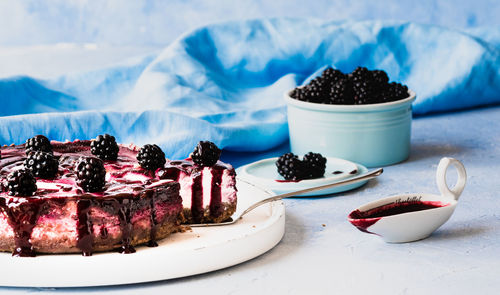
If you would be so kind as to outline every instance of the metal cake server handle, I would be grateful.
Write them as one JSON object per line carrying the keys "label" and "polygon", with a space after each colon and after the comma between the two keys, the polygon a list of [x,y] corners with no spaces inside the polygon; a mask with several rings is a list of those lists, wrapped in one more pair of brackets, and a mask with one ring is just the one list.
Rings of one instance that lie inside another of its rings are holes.
{"label": "metal cake server handle", "polygon": [[[231,220],[219,223],[211,223],[193,224],[189,224],[189,226],[194,227],[201,227],[220,226],[233,224],[240,220],[244,215],[258,207],[264,204],[271,202],[280,200],[284,198],[291,197],[307,193],[340,186],[352,184],[362,181],[374,178],[378,176],[383,173],[383,168],[377,168],[379,169],[372,170],[354,177],[338,181],[332,183],[300,190],[274,196],[264,199],[253,204],[243,211],[237,214],[231,215]],[[237,180],[246,182],[251,185],[257,186],[241,179]],[[270,194],[275,194],[268,190],[262,189]]]}

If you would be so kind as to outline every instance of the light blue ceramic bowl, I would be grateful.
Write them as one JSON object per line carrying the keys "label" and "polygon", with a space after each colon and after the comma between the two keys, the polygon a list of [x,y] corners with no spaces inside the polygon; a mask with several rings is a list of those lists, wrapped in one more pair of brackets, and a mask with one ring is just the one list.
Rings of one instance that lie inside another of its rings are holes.
{"label": "light blue ceramic bowl", "polygon": [[291,98],[288,91],[284,94],[288,107],[288,117],[291,151],[297,155],[301,156],[311,151],[320,153],[325,156],[341,158],[355,162],[370,167],[385,166],[403,161],[408,158],[410,150],[412,107],[412,103],[415,99],[415,93],[409,89],[410,96],[403,100],[385,103],[364,105],[331,105],[306,102]]}

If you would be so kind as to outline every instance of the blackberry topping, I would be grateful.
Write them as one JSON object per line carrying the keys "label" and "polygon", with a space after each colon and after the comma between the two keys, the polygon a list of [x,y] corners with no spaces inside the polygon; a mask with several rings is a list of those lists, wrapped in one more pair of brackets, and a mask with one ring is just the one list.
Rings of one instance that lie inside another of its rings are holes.
{"label": "blackberry topping", "polygon": [[84,191],[89,192],[98,192],[103,191],[105,183],[105,179],[106,171],[102,160],[98,158],[94,157],[81,157],[78,161],[76,165],[77,183]]}
{"label": "blackberry topping", "polygon": [[108,134],[99,135],[94,139],[92,140],[90,145],[91,149],[91,153],[96,156],[103,160],[111,160],[113,161],[117,159],[119,148],[115,140],[115,137]]}
{"label": "blackberry topping", "polygon": [[145,144],[140,150],[137,156],[137,159],[141,167],[145,169],[154,171],[158,168],[163,167],[166,162],[165,154],[160,147],[155,144]]}
{"label": "blackberry topping", "polygon": [[36,135],[26,141],[25,146],[26,154],[29,154],[29,152],[34,151],[41,151],[45,152],[52,153],[52,147],[48,138],[43,135]]}
{"label": "blackberry topping", "polygon": [[39,151],[35,151],[37,152],[31,151],[28,155],[24,162],[24,166],[32,172],[35,177],[45,178],[43,179],[51,178],[55,176],[58,170],[58,160],[54,158],[54,156],[50,153]]}
{"label": "blackberry topping", "polygon": [[201,166],[212,166],[216,164],[220,157],[221,151],[213,142],[207,141],[200,141],[194,149],[191,155],[191,158],[193,162]]}
{"label": "blackberry topping", "polygon": [[20,170],[14,171],[7,175],[7,184],[8,194],[12,196],[32,196],[37,189],[36,180],[31,171],[24,169]]}
{"label": "blackberry topping", "polygon": [[306,173],[305,177],[309,179],[311,179],[323,177],[325,172],[327,159],[324,157],[319,153],[316,153],[310,152],[303,156],[303,162],[305,163],[306,169]]}
{"label": "blackberry topping", "polygon": [[282,176],[287,180],[299,180],[303,179],[304,166],[302,161],[298,159],[298,157],[292,153],[287,153],[278,158],[278,159],[275,163],[277,167],[278,173]]}

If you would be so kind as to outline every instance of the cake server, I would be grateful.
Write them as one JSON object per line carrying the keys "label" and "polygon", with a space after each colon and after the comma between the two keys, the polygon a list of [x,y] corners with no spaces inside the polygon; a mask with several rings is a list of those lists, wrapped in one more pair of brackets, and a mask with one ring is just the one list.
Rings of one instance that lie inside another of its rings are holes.
{"label": "cake server", "polygon": [[[338,181],[332,183],[291,192],[277,195],[268,190],[261,188],[263,190],[275,196],[264,199],[255,203],[251,205],[246,209],[242,211],[237,212],[233,215],[229,221],[218,223],[211,223],[191,224],[188,226],[195,227],[199,227],[220,226],[234,224],[239,220],[246,214],[258,207],[264,204],[271,202],[280,200],[289,197],[297,196],[303,194],[311,192],[339,186],[347,185],[374,178],[382,174],[383,172],[383,168],[377,168],[379,169],[372,170],[354,177]],[[238,178],[238,181],[243,181],[251,185],[256,186],[255,184],[246,181]]]}

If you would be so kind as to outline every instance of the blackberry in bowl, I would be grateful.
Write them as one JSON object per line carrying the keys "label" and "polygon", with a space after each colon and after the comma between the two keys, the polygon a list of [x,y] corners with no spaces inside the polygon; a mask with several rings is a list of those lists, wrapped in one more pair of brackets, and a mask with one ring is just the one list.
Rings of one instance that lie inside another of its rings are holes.
{"label": "blackberry in bowl", "polygon": [[306,85],[294,89],[284,94],[287,105],[288,121],[291,150],[294,154],[305,154],[311,150],[315,150],[325,156],[337,157],[356,162],[369,167],[384,166],[403,161],[409,157],[411,131],[412,103],[415,99],[415,93],[406,86],[396,82],[391,82],[387,74],[380,70],[369,70],[363,67],[359,67],[349,74],[330,68],[323,71],[322,75],[312,80]]}

